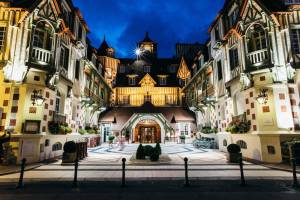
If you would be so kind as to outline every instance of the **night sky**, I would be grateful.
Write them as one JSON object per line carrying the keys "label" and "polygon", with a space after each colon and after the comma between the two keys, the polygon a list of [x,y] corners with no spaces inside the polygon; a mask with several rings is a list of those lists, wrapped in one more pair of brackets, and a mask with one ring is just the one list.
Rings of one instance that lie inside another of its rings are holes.
{"label": "night sky", "polygon": [[133,53],[136,46],[136,42],[143,39],[146,31],[149,31],[150,36],[154,41],[158,42],[158,51],[160,57],[171,57],[175,51],[175,45],[177,42],[190,43],[199,42],[204,43],[208,38],[207,30],[210,24],[216,16],[222,5],[224,0],[73,0],[74,4],[81,9],[84,17],[87,22],[91,32],[88,37],[91,39],[93,45],[98,48],[105,34],[108,44],[115,48],[118,57],[134,57]]}

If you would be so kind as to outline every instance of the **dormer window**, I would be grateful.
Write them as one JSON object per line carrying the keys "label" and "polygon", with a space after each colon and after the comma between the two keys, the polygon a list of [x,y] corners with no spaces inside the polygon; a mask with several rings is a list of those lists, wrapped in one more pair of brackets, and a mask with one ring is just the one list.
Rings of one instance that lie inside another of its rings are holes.
{"label": "dormer window", "polygon": [[300,4],[300,0],[285,0],[285,3],[288,4]]}
{"label": "dormer window", "polygon": [[124,65],[120,65],[119,68],[119,73],[125,73],[125,66]]}
{"label": "dormer window", "polygon": [[165,86],[167,83],[167,77],[165,76],[160,76],[159,79],[159,83],[161,86]]}
{"label": "dormer window", "polygon": [[147,65],[145,66],[144,67],[144,73],[150,73],[151,71],[151,66]]}
{"label": "dormer window", "polygon": [[128,77],[128,84],[132,86],[136,85],[136,77]]}

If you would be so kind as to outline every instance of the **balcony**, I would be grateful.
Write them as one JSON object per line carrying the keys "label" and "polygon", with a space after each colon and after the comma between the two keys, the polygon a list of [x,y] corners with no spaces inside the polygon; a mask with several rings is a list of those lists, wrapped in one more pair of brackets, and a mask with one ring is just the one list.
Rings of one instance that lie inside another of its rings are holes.
{"label": "balcony", "polygon": [[249,62],[251,66],[255,67],[259,67],[270,63],[270,58],[269,53],[267,48],[265,49],[264,49],[252,52],[247,54],[247,57]]}
{"label": "balcony", "polygon": [[31,53],[31,58],[29,59],[32,63],[40,65],[50,65],[52,61],[53,53],[51,51],[47,50],[37,47],[33,47]]}

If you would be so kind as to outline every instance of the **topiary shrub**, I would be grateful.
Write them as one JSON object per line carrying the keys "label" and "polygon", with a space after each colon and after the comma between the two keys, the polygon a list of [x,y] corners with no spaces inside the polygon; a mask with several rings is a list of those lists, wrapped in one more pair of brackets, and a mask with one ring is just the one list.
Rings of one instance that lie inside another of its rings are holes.
{"label": "topiary shrub", "polygon": [[158,151],[160,156],[162,154],[161,147],[159,143],[158,144],[157,142],[155,147]]}
{"label": "topiary shrub", "polygon": [[143,148],[142,144],[140,144],[137,150],[136,155],[136,159],[140,160],[145,159],[144,146]]}
{"label": "topiary shrub", "polygon": [[231,144],[227,147],[227,151],[230,153],[240,153],[241,151],[241,149],[239,145],[235,144]]}
{"label": "topiary shrub", "polygon": [[241,149],[239,145],[235,144],[230,144],[227,148],[228,153],[227,156],[227,160],[231,163],[239,163],[241,158],[242,158]]}
{"label": "topiary shrub", "polygon": [[146,145],[144,148],[145,157],[146,156],[150,156],[151,151],[154,149],[151,145]]}
{"label": "topiary shrub", "polygon": [[159,154],[159,149],[157,148],[152,148],[152,150],[150,152],[150,160],[154,162],[158,161],[159,160],[160,152]]}
{"label": "topiary shrub", "polygon": [[75,153],[77,149],[76,147],[76,143],[72,141],[69,141],[65,143],[63,148],[65,153]]}

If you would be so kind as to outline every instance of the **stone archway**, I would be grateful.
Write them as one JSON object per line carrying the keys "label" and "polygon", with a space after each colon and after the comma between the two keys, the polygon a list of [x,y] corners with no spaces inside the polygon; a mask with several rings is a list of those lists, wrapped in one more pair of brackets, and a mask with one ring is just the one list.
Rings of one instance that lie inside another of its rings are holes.
{"label": "stone archway", "polygon": [[145,121],[151,121],[153,122],[153,126],[152,126],[153,128],[155,123],[156,129],[157,127],[156,133],[159,131],[159,134],[156,134],[159,135],[160,135],[160,139],[159,137],[158,139],[156,135],[156,138],[158,141],[159,142],[163,142],[166,134],[166,131],[165,126],[159,118],[155,116],[149,114],[145,114],[145,115],[140,116],[132,123],[130,127],[131,127],[131,131],[132,135],[131,136],[132,140],[137,142],[139,141],[134,139],[137,139],[135,133],[136,129]]}
{"label": "stone archway", "polygon": [[140,143],[161,143],[161,129],[159,125],[156,121],[152,120],[141,120],[135,127],[133,131],[133,137],[134,141],[136,141]]}

